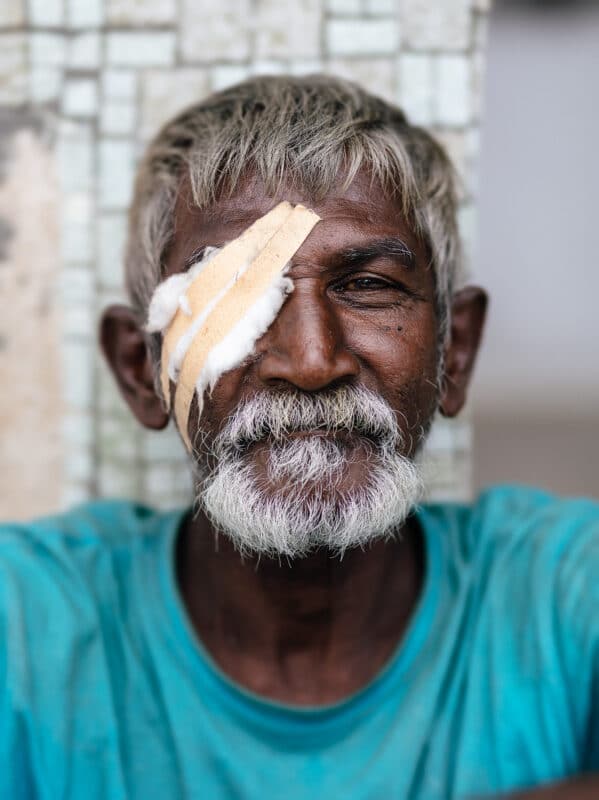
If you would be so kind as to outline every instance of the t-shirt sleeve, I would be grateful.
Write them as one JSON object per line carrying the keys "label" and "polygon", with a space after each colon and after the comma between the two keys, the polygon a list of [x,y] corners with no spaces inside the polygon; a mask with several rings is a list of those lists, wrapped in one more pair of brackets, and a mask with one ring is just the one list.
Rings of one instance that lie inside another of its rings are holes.
{"label": "t-shirt sleeve", "polygon": [[555,592],[555,622],[563,666],[568,676],[568,689],[571,708],[577,717],[581,740],[579,744],[583,771],[599,771],[599,505],[578,503],[578,514],[571,516],[576,522],[561,555],[556,573]]}
{"label": "t-shirt sleeve", "polygon": [[[37,593],[43,590],[33,569],[35,545],[24,526],[6,525],[0,527],[0,763],[4,766],[0,771],[0,797],[44,797],[43,787],[39,785],[35,767],[38,756],[31,733],[34,720],[27,703],[27,695],[33,691],[33,680],[29,650],[32,619],[28,609]],[[44,607],[40,605],[36,617],[43,629],[44,623],[43,615]],[[44,637],[34,645],[39,649],[48,638]]]}

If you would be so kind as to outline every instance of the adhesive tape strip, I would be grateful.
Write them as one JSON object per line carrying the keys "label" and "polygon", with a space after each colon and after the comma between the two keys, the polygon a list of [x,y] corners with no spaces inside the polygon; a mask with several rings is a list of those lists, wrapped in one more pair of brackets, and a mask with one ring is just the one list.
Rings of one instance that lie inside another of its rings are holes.
{"label": "adhesive tape strip", "polygon": [[170,384],[168,366],[173,349],[192,323],[194,318],[230,283],[241,266],[254,258],[257,253],[262,250],[268,241],[292,213],[293,207],[289,202],[283,201],[265,215],[257,220],[236,239],[230,242],[217,254],[208,263],[187,290],[186,296],[191,312],[191,318],[179,309],[164,335],[162,347],[161,366],[161,382],[163,395],[168,409],[170,408]]}
{"label": "adhesive tape strip", "polygon": [[210,314],[196,335],[184,358],[175,394],[175,415],[180,432],[188,448],[192,449],[188,434],[188,418],[197,380],[213,347],[219,344],[268,289],[302,244],[320,218],[313,212],[298,204],[252,261],[250,265],[220,301]]}

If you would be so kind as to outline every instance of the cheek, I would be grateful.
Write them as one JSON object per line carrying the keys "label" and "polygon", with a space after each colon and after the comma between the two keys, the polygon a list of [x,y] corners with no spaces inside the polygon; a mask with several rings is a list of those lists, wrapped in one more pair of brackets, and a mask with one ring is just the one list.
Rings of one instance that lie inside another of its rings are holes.
{"label": "cheek", "polygon": [[436,316],[426,308],[408,319],[406,314],[397,314],[393,324],[389,318],[374,324],[370,321],[368,325],[357,325],[354,319],[346,343],[360,358],[364,372],[363,382],[375,391],[379,391],[398,413],[398,420],[403,431],[414,439],[414,433],[429,420],[436,410],[438,401],[437,378],[438,356]]}
{"label": "cheek", "polygon": [[419,378],[428,379],[436,375],[438,353],[436,316],[429,304],[423,304],[410,310],[398,308],[383,314],[372,314],[343,320],[346,346],[352,350],[361,360],[365,369],[384,384],[391,382],[401,385]]}

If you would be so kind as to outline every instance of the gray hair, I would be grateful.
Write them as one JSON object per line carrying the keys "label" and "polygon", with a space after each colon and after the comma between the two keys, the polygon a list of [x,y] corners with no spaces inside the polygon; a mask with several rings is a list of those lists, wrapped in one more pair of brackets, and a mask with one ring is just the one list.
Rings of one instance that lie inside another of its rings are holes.
{"label": "gray hair", "polygon": [[212,95],[182,112],[163,127],[149,146],[139,166],[131,210],[126,258],[126,285],[134,309],[144,320],[152,293],[163,276],[163,264],[173,234],[175,204],[183,177],[189,178],[195,204],[202,209],[208,207],[227,191],[232,194],[238,181],[247,170],[255,172],[273,193],[285,183],[302,189],[311,200],[326,197],[343,174],[345,186],[349,185],[360,168],[367,167],[389,196],[396,197],[410,226],[427,247],[435,275],[440,337],[444,341],[448,331],[450,299],[456,280],[460,257],[454,170],[444,150],[424,129],[411,125],[402,111],[352,83],[331,76],[315,75],[302,77],[284,76],[254,78]]}

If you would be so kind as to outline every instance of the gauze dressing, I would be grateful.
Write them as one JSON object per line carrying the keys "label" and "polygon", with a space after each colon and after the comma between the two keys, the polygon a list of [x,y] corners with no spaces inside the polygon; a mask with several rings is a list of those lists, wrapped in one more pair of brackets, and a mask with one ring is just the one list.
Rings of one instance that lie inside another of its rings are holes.
{"label": "gauze dressing", "polygon": [[274,321],[293,285],[285,273],[292,258],[320,218],[303,206],[283,202],[259,219],[236,239],[221,249],[209,248],[201,261],[191,267],[187,273],[172,275],[156,288],[149,307],[147,331],[163,333],[161,380],[165,401],[170,407],[170,381],[175,382],[174,412],[181,435],[188,449],[192,447],[187,430],[190,407],[195,392],[201,414],[204,391],[212,388],[223,373],[239,365],[253,352],[256,342]]}

